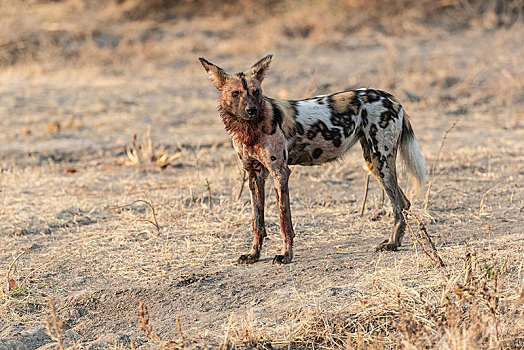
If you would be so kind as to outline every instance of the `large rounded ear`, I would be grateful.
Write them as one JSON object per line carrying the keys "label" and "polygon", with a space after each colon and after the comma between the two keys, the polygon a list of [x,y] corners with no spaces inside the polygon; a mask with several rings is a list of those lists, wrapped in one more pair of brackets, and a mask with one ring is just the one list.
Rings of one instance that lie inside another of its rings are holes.
{"label": "large rounded ear", "polygon": [[199,58],[200,61],[203,66],[208,74],[208,75],[210,79],[214,85],[218,90],[222,90],[223,87],[226,81],[229,77],[229,75],[221,68],[211,63],[205,59],[203,58]]}
{"label": "large rounded ear", "polygon": [[268,68],[271,61],[273,55],[269,54],[254,64],[246,74],[251,76],[255,78],[260,82],[262,82],[264,78],[264,76]]}

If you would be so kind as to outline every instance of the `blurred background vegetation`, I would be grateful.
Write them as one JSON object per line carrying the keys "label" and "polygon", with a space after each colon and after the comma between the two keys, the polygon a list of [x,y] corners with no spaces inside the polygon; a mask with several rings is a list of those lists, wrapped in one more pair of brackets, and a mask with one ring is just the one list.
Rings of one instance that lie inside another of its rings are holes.
{"label": "blurred background vegetation", "polygon": [[228,56],[251,52],[263,54],[282,46],[295,45],[338,46],[347,35],[363,37],[443,34],[471,28],[481,28],[486,30],[505,29],[523,22],[524,0],[326,0],[289,0],[285,1],[267,0],[233,0],[227,1],[197,0],[27,0],[1,0],[0,5],[0,67],[38,63],[46,70],[67,65],[98,65],[122,64],[122,68],[138,67],[145,62],[169,64],[173,54],[184,52],[198,55],[213,52],[215,56]]}

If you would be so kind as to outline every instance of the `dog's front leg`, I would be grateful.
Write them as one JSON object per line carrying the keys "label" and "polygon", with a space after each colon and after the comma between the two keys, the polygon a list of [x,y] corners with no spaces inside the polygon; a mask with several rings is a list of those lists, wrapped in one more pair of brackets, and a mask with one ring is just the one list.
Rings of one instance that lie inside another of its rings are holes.
{"label": "dog's front leg", "polygon": [[265,226],[264,217],[265,195],[264,187],[267,174],[267,169],[261,164],[258,162],[245,170],[248,172],[250,193],[252,208],[252,223],[254,236],[251,251],[247,254],[241,255],[237,262],[240,264],[250,264],[255,262],[259,259],[264,237],[267,237]]}
{"label": "dog's front leg", "polygon": [[288,182],[291,171],[287,165],[283,165],[281,169],[272,173],[274,180],[278,206],[279,210],[281,230],[283,236],[284,242],[281,255],[276,255],[272,263],[281,264],[285,264],[290,263],[293,257],[293,242],[294,234],[291,216]]}

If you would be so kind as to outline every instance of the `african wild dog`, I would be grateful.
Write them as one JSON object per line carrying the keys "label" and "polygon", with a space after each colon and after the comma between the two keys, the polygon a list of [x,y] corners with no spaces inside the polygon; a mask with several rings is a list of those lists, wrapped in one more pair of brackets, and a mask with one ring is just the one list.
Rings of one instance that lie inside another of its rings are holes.
{"label": "african wild dog", "polygon": [[278,100],[262,95],[261,84],[273,56],[268,55],[256,63],[247,71],[233,75],[227,74],[224,70],[202,58],[200,60],[214,85],[221,92],[219,112],[245,170],[248,174],[252,206],[252,220],[254,239],[251,251],[238,259],[238,263],[255,263],[259,258],[262,245],[266,232],[264,220],[265,180],[269,172],[274,180],[280,217],[281,230],[284,240],[282,254],[275,256],[273,263],[290,263],[293,257],[293,243],[294,233],[291,216],[288,186],[288,180],[291,172],[289,165],[316,165],[340,159],[358,140],[362,146],[365,162],[389,196],[394,211],[394,226],[390,237],[376,247],[376,251],[389,250],[394,251],[400,246],[405,227],[402,210],[410,208],[410,203],[397,183],[396,156],[399,148],[407,169],[419,189],[425,182],[425,160],[419,147],[407,116],[397,99],[387,92],[371,89],[352,90],[300,100]]}

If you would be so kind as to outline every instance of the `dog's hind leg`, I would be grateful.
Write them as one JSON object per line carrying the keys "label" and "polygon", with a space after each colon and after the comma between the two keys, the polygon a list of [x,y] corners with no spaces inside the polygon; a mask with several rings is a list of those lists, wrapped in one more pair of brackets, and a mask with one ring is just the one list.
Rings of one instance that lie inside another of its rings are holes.
{"label": "dog's hind leg", "polygon": [[377,151],[385,148],[381,143],[386,142],[385,140],[377,141],[377,145],[370,147],[370,143],[374,140],[367,140],[364,137],[360,139],[365,159],[369,169],[375,176],[387,194],[391,202],[394,215],[394,225],[390,237],[376,247],[375,251],[381,251],[385,250],[396,251],[401,244],[405,229],[405,224],[402,212],[405,209],[409,209],[410,203],[406,196],[398,185],[396,170],[396,161],[397,145],[385,145],[391,151],[382,153]]}
{"label": "dog's hind leg", "polygon": [[390,237],[375,248],[376,251],[381,251],[385,250],[396,251],[401,244],[406,225],[402,211],[410,208],[410,203],[401,189],[398,185],[395,167],[396,155],[392,154],[387,158],[379,175],[383,184],[383,186],[391,202],[394,215],[394,225]]}
{"label": "dog's hind leg", "polygon": [[260,254],[264,238],[267,237],[264,219],[265,193],[265,180],[268,174],[267,170],[260,162],[254,162],[246,169],[249,177],[249,185],[252,208],[252,223],[254,236],[251,251],[247,254],[239,256],[241,257],[236,262],[240,264],[250,264],[255,262],[260,258]]}

